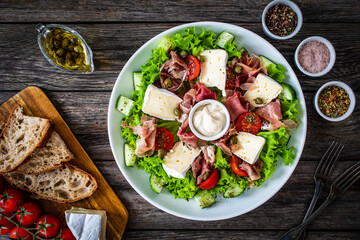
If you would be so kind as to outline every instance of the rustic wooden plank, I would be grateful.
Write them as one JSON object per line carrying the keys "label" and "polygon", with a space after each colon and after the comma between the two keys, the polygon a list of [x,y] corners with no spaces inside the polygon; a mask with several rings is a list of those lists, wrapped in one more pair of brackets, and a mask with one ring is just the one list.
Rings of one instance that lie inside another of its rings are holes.
{"label": "rustic wooden plank", "polygon": [[[110,147],[107,132],[107,115],[110,92],[50,92],[46,91],[49,97],[82,145],[91,157],[95,159],[108,160],[114,159]],[[307,103],[308,119],[308,126],[306,144],[301,158],[310,161],[317,161],[322,155],[324,149],[324,144],[329,145],[333,140],[337,140],[345,144],[345,149],[340,157],[345,160],[357,160],[360,153],[359,142],[358,136],[360,135],[360,104],[357,105],[355,110],[349,118],[341,122],[333,123],[322,119],[315,111],[313,105],[313,99],[314,93],[306,92],[305,97]],[[14,92],[1,92],[0,97],[0,103],[4,102],[14,94]],[[360,102],[360,95],[357,93],[357,102]]]}
{"label": "rustic wooden plank", "polygon": [[[216,229],[220,230],[258,230],[262,229],[271,230],[281,230],[285,231],[301,222],[312,197],[314,187],[313,174],[318,163],[312,162],[300,161],[292,176],[280,191],[266,203],[254,210],[241,216],[222,221],[202,222],[182,219],[163,212],[150,204],[134,191],[117,168],[115,162],[99,161],[94,161],[98,167],[127,208],[130,216],[127,231],[135,231],[140,229],[155,230],[167,229],[176,230],[186,229],[193,230],[212,230]],[[346,194],[331,204],[309,227],[309,229],[326,231],[333,230],[345,231],[346,230],[359,230],[360,226],[360,222],[357,220],[360,213],[360,190],[358,181]],[[353,161],[340,160],[337,164],[332,176],[337,176],[354,163]],[[319,199],[319,203],[323,202],[328,192],[324,192]],[[143,171],[139,173],[146,174]]]}
{"label": "rustic wooden plank", "polygon": [[[137,49],[154,36],[169,28],[179,25],[179,23],[163,23],[158,24],[140,23],[134,24],[68,24],[82,34],[94,52],[95,72],[89,75],[73,75],[67,74],[50,65],[42,55],[38,47],[36,37],[35,24],[0,24],[0,77],[1,81],[0,91],[7,90],[18,91],[34,83],[46,90],[63,91],[110,91],[120,71],[130,57]],[[306,24],[296,37],[285,41],[277,41],[265,37],[260,24],[236,24],[244,27],[262,36],[275,46],[286,58],[296,73],[302,86],[305,91],[314,91],[327,81],[341,80],[347,83],[355,90],[360,89],[360,57],[360,48],[360,23],[350,24],[329,23],[323,24]],[[336,64],[331,72],[322,77],[314,78],[306,76],[295,67],[293,59],[295,50],[300,41],[312,35],[318,35],[328,38],[333,44],[337,52]]]}
{"label": "rustic wooden plank", "polygon": [[[125,0],[121,1],[109,0],[99,2],[95,0],[79,1],[74,0],[65,2],[59,1],[54,1],[50,4],[44,0],[38,1],[4,1],[0,2],[0,22],[100,22],[108,21],[115,22],[141,22],[145,21],[150,22],[165,22],[172,21],[180,22],[203,21],[215,21],[232,22],[236,21],[245,22],[261,22],[261,15],[264,8],[271,1],[267,0],[259,0],[255,2],[250,0],[242,1],[231,0],[218,2],[214,1],[195,0],[169,1],[154,0],[150,1],[133,1]],[[302,0],[297,2],[303,13],[305,22],[358,22],[359,3],[356,0],[350,1],[343,0],[331,3],[325,0],[313,1]]]}

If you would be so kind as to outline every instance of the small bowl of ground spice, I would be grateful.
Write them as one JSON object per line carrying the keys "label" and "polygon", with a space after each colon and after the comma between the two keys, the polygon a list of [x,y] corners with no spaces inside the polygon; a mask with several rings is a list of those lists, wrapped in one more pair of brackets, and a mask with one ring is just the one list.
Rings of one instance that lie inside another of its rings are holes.
{"label": "small bowl of ground spice", "polygon": [[345,119],[351,115],[355,107],[356,101],[355,95],[352,89],[346,84],[342,82],[337,81],[333,81],[325,84],[318,90],[315,96],[314,101],[315,108],[319,115],[325,119],[329,121],[336,122],[341,121]]}
{"label": "small bowl of ground spice", "polygon": [[298,33],[301,28],[303,20],[302,13],[299,7],[294,3],[290,1],[286,0],[276,0],[269,3],[265,8],[262,15],[262,27],[265,34],[273,39],[282,40],[288,39],[294,37]]}
{"label": "small bowl of ground spice", "polygon": [[322,76],[329,72],[335,64],[336,54],[335,50],[332,44],[326,39],[322,37],[317,36],[313,36],[305,39],[300,43],[295,52],[294,60],[296,64],[300,71],[309,76],[313,77],[317,77]]}

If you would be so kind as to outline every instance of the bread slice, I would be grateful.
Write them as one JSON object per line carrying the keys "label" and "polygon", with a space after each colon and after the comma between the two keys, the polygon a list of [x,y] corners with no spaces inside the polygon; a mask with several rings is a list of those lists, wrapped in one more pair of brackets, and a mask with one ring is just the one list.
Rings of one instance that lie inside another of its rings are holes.
{"label": "bread slice", "polygon": [[13,110],[0,137],[0,172],[7,172],[13,170],[19,165],[32,153],[35,148],[44,146],[48,140],[53,130],[53,125],[50,120],[37,117],[27,116],[23,114],[23,109],[19,106]]}
{"label": "bread slice", "polygon": [[0,121],[0,137],[1,135],[3,130],[5,126],[5,123]]}
{"label": "bread slice", "polygon": [[97,188],[97,182],[91,175],[80,169],[66,162],[62,167],[37,175],[29,175],[17,172],[12,172],[4,173],[3,175],[8,182],[15,187],[34,193],[36,198],[39,198],[51,200],[59,202],[74,202],[88,197],[94,193]]}
{"label": "bread slice", "polygon": [[69,161],[73,159],[73,155],[68,148],[60,136],[57,132],[53,131],[51,136],[45,146],[41,148],[37,148],[30,154],[29,158],[20,165],[15,169],[16,172],[20,172],[26,174],[39,174],[62,166],[61,163]]}

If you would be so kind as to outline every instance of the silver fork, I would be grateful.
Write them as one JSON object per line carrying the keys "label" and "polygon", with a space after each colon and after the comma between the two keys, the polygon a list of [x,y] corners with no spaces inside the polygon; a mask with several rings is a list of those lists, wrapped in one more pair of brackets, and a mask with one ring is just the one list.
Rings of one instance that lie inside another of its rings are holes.
{"label": "silver fork", "polygon": [[335,179],[331,186],[329,195],[325,201],[312,215],[299,225],[289,230],[286,234],[282,236],[280,240],[298,239],[302,230],[309,225],[311,221],[317,217],[327,206],[337,198],[344,194],[360,177],[360,161],[352,166],[341,175]]}
{"label": "silver fork", "polygon": [[[344,147],[345,146],[340,143],[336,142],[333,141],[321,159],[314,174],[315,185],[315,189],[313,197],[308,209],[304,217],[303,222],[311,215],[318,200],[319,195],[323,188],[325,183],[329,180],[329,177],[332,172],[332,171],[339,156]],[[306,228],[304,228],[300,235],[302,239],[306,239]]]}

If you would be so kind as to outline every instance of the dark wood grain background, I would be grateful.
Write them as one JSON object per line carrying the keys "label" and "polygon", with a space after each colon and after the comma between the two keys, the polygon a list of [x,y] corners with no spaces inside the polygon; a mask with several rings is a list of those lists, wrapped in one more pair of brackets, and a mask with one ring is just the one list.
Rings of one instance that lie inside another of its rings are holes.
{"label": "dark wood grain background", "polygon": [[[304,20],[303,27],[294,38],[284,41],[273,40],[266,37],[261,28],[261,16],[263,8],[271,1],[197,1],[159,1],[151,0],[143,1],[113,0],[97,1],[93,0],[69,1],[18,1],[1,0],[0,5],[0,104],[27,86],[35,85],[41,87],[47,94],[80,142],[128,209],[130,217],[123,239],[277,239],[288,229],[301,222],[312,197],[314,185],[313,174],[320,158],[332,140],[337,140],[345,144],[345,148],[341,155],[333,176],[337,175],[359,160],[360,150],[360,19],[360,2],[356,0],[347,0],[295,1],[303,11]],[[262,36],[277,48],[289,62],[297,75],[304,92],[308,110],[308,129],[305,147],[299,164],[292,176],[282,189],[266,203],[249,213],[228,220],[208,222],[198,222],[175,217],[156,208],[140,197],[127,182],[117,167],[111,152],[107,132],[107,108],[112,88],[119,73],[126,62],[137,49],[154,36],[174,26],[193,21],[220,21],[234,24],[248,29]],[[76,30],[84,37],[94,53],[95,73],[88,75],[70,75],[58,70],[48,63],[38,48],[35,26],[39,23],[63,23]],[[309,227],[309,239],[360,239],[360,187],[358,181],[347,193],[328,207]],[[352,87],[356,94],[358,103],[352,116],[340,123],[331,123],[324,120],[313,109],[313,98],[317,89],[324,83],[337,80],[345,82]],[[300,42],[307,37],[316,35],[326,37],[335,47],[337,56],[334,68],[323,77],[314,78],[304,75],[295,67],[293,59],[295,49]],[[324,200],[326,193],[320,197],[320,202]]]}

